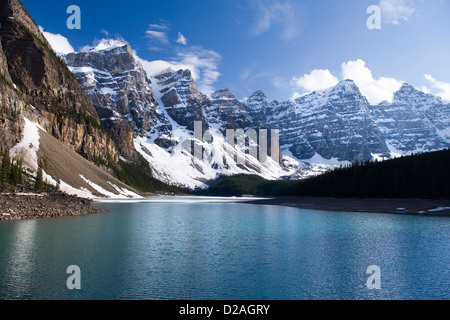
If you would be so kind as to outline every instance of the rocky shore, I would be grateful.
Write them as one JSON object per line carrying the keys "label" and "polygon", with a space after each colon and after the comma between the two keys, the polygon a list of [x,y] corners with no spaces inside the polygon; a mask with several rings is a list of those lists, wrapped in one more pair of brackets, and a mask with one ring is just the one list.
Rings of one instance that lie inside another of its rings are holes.
{"label": "rocky shore", "polygon": [[361,212],[376,213],[405,214],[433,216],[450,216],[450,200],[411,199],[372,199],[350,198],[336,198],[314,197],[279,197],[271,199],[257,200],[250,201],[245,203],[261,205],[271,205],[286,206],[307,209],[333,211]]}
{"label": "rocky shore", "polygon": [[70,216],[78,216],[101,213],[105,213],[105,211],[91,206],[92,200],[80,198],[75,196],[68,195],[61,192],[51,192],[53,193],[31,194],[28,193],[24,194],[17,193],[7,194],[0,194],[0,221],[31,219],[46,218],[54,218]]}

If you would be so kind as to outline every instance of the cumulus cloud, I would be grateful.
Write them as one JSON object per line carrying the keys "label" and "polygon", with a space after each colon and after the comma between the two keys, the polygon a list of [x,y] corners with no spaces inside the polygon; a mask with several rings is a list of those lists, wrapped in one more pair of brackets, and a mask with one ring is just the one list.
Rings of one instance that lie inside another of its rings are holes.
{"label": "cumulus cloud", "polygon": [[[361,92],[368,100],[372,104],[377,104],[383,101],[392,101],[395,92],[401,88],[403,82],[392,78],[382,77],[375,79],[371,71],[366,65],[365,61],[359,59],[354,61],[349,61],[341,65],[342,75],[341,80],[350,79],[354,81],[359,88]],[[314,70],[310,73],[298,78],[293,78],[291,82],[295,91],[292,100],[302,95],[310,93],[317,90],[323,90],[336,85],[340,80],[328,70],[318,69],[320,70]],[[297,92],[300,88],[301,92]]]}
{"label": "cumulus cloud", "polygon": [[72,53],[76,50],[70,45],[70,43],[67,38],[59,34],[53,34],[49,32],[45,32],[43,28],[39,26],[40,31],[41,31],[46,39],[50,44],[52,48],[58,55],[62,55]]}
{"label": "cumulus cloud", "polygon": [[360,59],[359,60],[346,62],[341,65],[343,79],[352,79],[360,89],[361,93],[365,96],[371,104],[377,104],[383,101],[392,101],[395,92],[401,88],[403,82],[392,78],[382,77],[375,79],[370,69],[366,67],[366,62]]}
{"label": "cumulus cloud", "polygon": [[179,44],[186,45],[187,45],[188,41],[187,40],[184,36],[184,35],[179,32],[178,33],[178,38],[176,42]]}
{"label": "cumulus cloud", "polygon": [[438,90],[439,90],[436,95],[447,101],[450,101],[450,83],[447,83],[436,80],[435,78],[428,74],[426,74],[425,77],[430,83],[432,87]]}
{"label": "cumulus cloud", "polygon": [[393,24],[397,25],[403,22],[407,22],[409,19],[416,11],[413,0],[381,0],[379,4],[382,14],[382,20],[384,24]]}
{"label": "cumulus cloud", "polygon": [[308,92],[312,92],[318,90],[323,90],[336,85],[340,81],[334,76],[333,76],[329,70],[319,69],[315,69],[311,73],[303,75],[302,77],[292,79],[292,82],[296,88],[301,88]]}
{"label": "cumulus cloud", "polygon": [[261,35],[273,27],[277,26],[281,27],[280,38],[287,41],[297,38],[301,33],[301,23],[297,16],[298,6],[293,0],[277,1],[263,1],[252,1],[251,3],[254,9],[256,9],[256,20],[252,28],[251,33],[255,36]]}

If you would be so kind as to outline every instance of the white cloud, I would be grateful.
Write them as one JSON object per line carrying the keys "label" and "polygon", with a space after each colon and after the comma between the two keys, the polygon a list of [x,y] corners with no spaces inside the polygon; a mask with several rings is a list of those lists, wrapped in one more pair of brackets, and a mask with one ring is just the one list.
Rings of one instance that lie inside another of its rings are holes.
{"label": "white cloud", "polygon": [[[158,60],[148,61],[144,59],[138,58],[139,61],[142,65],[148,76],[152,76],[157,74],[164,70],[169,69],[169,68],[173,70],[187,69],[191,66],[181,64],[176,62],[171,62],[160,60]],[[194,80],[196,76],[197,78],[197,76],[193,74]]]}
{"label": "white cloud", "polygon": [[450,83],[447,83],[436,80],[435,78],[428,74],[426,74],[425,77],[430,83],[432,87],[439,90],[439,91],[436,95],[447,101],[450,101]]}
{"label": "white cloud", "polygon": [[67,38],[59,34],[54,34],[44,31],[44,29],[43,28],[39,26],[40,31],[41,31],[46,39],[50,44],[53,50],[59,55],[67,54],[72,53],[75,51],[73,47],[70,44]]}
{"label": "white cloud", "polygon": [[338,84],[339,80],[334,76],[333,76],[329,70],[315,69],[311,73],[303,75],[302,77],[296,78],[294,77],[292,80],[294,87],[303,89],[308,92],[312,92],[318,90],[323,90],[329,88]]}
{"label": "white cloud", "polygon": [[153,29],[165,31],[169,30],[169,28],[167,24],[168,23],[163,22],[160,24],[150,24],[149,27],[151,29]]}
{"label": "white cloud", "polygon": [[217,81],[221,74],[218,70],[218,64],[221,60],[221,55],[214,51],[205,49],[198,46],[191,46],[178,52],[174,58],[169,61],[158,60],[154,61],[147,61],[143,59],[139,59],[148,75],[151,76],[156,74],[168,68],[175,70],[184,69],[190,69],[193,79],[195,80],[200,91],[206,94],[209,94],[215,91],[214,84]]}
{"label": "white cloud", "polygon": [[169,31],[169,27],[165,24],[163,23],[161,24],[151,24],[150,23],[149,28],[150,29],[145,32],[146,36],[150,41],[150,45],[149,49],[155,51],[161,50],[160,45],[168,45],[170,42],[167,33]]}
{"label": "white cloud", "polygon": [[177,54],[179,63],[190,66],[190,69],[192,73],[197,75],[198,79],[196,81],[200,90],[206,94],[209,94],[215,91],[213,85],[217,81],[221,74],[218,71],[217,65],[221,60],[221,55],[214,51],[205,49],[199,46],[194,46],[182,51]]}
{"label": "white cloud", "polygon": [[403,82],[392,78],[381,77],[377,79],[374,78],[370,69],[366,67],[365,61],[359,59],[355,61],[351,61],[342,64],[342,73],[343,79],[350,79],[354,81],[359,88],[361,92],[368,100],[372,104],[377,104],[383,101],[392,101],[395,92],[401,88]]}
{"label": "white cloud", "polygon": [[150,39],[152,40],[156,40],[164,44],[168,44],[169,42],[168,36],[167,36],[166,32],[160,31],[151,30],[147,30],[146,32],[146,36]]}
{"label": "white cloud", "polygon": [[183,45],[187,45],[188,41],[187,40],[184,36],[184,35],[179,32],[178,33],[178,38],[176,42]]}
{"label": "white cloud", "polygon": [[[392,101],[394,95],[401,87],[403,82],[392,78],[382,77],[375,79],[370,69],[366,67],[365,61],[360,59],[353,61],[349,61],[341,65],[342,72],[340,80],[349,79],[354,81],[359,88],[361,92],[371,104],[377,104],[383,101]],[[319,90],[323,90],[334,86],[339,83],[339,79],[326,69],[316,69],[309,73],[297,78],[294,77],[291,82],[294,91],[295,91],[291,99],[292,100],[301,96]],[[297,91],[301,88],[301,92]]]}
{"label": "white cloud", "polygon": [[380,6],[382,14],[382,22],[385,24],[393,24],[397,25],[410,20],[409,19],[416,11],[413,0],[380,0],[379,6]]}
{"label": "white cloud", "polygon": [[256,21],[251,32],[255,36],[263,34],[274,26],[281,26],[281,31],[280,36],[283,40],[288,41],[297,38],[301,33],[301,23],[297,16],[298,4],[291,0],[279,1],[253,1],[252,3],[257,13]]}

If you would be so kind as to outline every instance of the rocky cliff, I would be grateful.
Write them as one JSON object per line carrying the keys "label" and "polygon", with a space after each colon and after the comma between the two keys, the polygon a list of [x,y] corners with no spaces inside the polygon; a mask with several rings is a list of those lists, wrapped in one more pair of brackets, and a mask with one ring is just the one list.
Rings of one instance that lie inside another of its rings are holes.
{"label": "rocky cliff", "polygon": [[131,158],[134,151],[133,140],[136,135],[143,135],[150,131],[157,126],[166,125],[164,116],[159,113],[158,104],[150,87],[151,83],[141,65],[135,57],[130,47],[126,43],[115,40],[101,41],[94,47],[84,52],[70,54],[63,57],[64,61],[69,65],[71,70],[76,76],[90,98],[102,122],[117,143],[121,154],[127,158]]}
{"label": "rocky cliff", "polygon": [[[115,144],[108,134],[101,127],[98,116],[88,96],[64,63],[57,57],[33,20],[19,1],[15,0],[0,0],[0,21],[1,25],[0,34],[1,41],[0,66],[3,89],[1,94],[2,108],[7,109],[16,109],[15,114],[19,113],[18,120],[25,116],[40,124],[42,127],[74,150],[90,160],[116,161],[119,157]],[[8,127],[21,127],[10,123]]]}

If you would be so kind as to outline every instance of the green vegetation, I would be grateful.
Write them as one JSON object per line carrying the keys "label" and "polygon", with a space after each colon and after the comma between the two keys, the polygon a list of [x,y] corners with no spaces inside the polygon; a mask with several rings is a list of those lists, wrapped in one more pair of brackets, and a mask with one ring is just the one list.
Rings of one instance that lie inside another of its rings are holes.
{"label": "green vegetation", "polygon": [[43,175],[42,166],[40,165],[39,164],[37,173],[36,175],[34,188],[36,192],[42,191],[42,190],[44,187]]}
{"label": "green vegetation", "polygon": [[349,167],[340,168],[320,176],[299,182],[295,193],[300,196],[352,197],[375,198],[416,198],[439,199],[443,198],[450,199],[450,150],[444,150],[435,152],[399,158],[382,162],[372,162],[356,163]]}
{"label": "green vegetation", "polygon": [[150,167],[148,163],[141,155],[137,154],[137,159],[133,162],[126,162],[122,160],[119,160],[118,164],[112,167],[115,175],[118,179],[144,193],[167,192],[180,193],[187,192],[184,189],[168,185],[154,178]]}
{"label": "green vegetation", "polygon": [[208,190],[193,192],[197,194],[232,196],[250,195],[265,196],[300,196],[348,198],[352,197],[367,198],[411,198],[434,199],[450,199],[450,150],[444,150],[435,152],[399,158],[382,162],[373,162],[355,163],[351,166],[338,168],[322,175],[299,181],[268,181],[258,176],[251,176],[241,175],[230,177],[222,177],[215,181]]}
{"label": "green vegetation", "polygon": [[10,191],[14,191],[18,185],[23,184],[23,170],[21,161],[15,161],[11,160],[7,151],[5,152],[1,151],[1,155],[0,178],[0,190],[3,191],[9,190]]}
{"label": "green vegetation", "polygon": [[[98,129],[103,131],[107,131],[99,121],[98,121],[96,117],[82,110],[77,110],[74,108],[65,108],[59,105],[59,103],[55,100],[53,100],[50,104],[51,108],[55,111],[59,112],[59,113],[74,119],[79,122],[83,122],[87,124],[90,124],[93,128]],[[46,105],[45,101],[43,104]]]}

